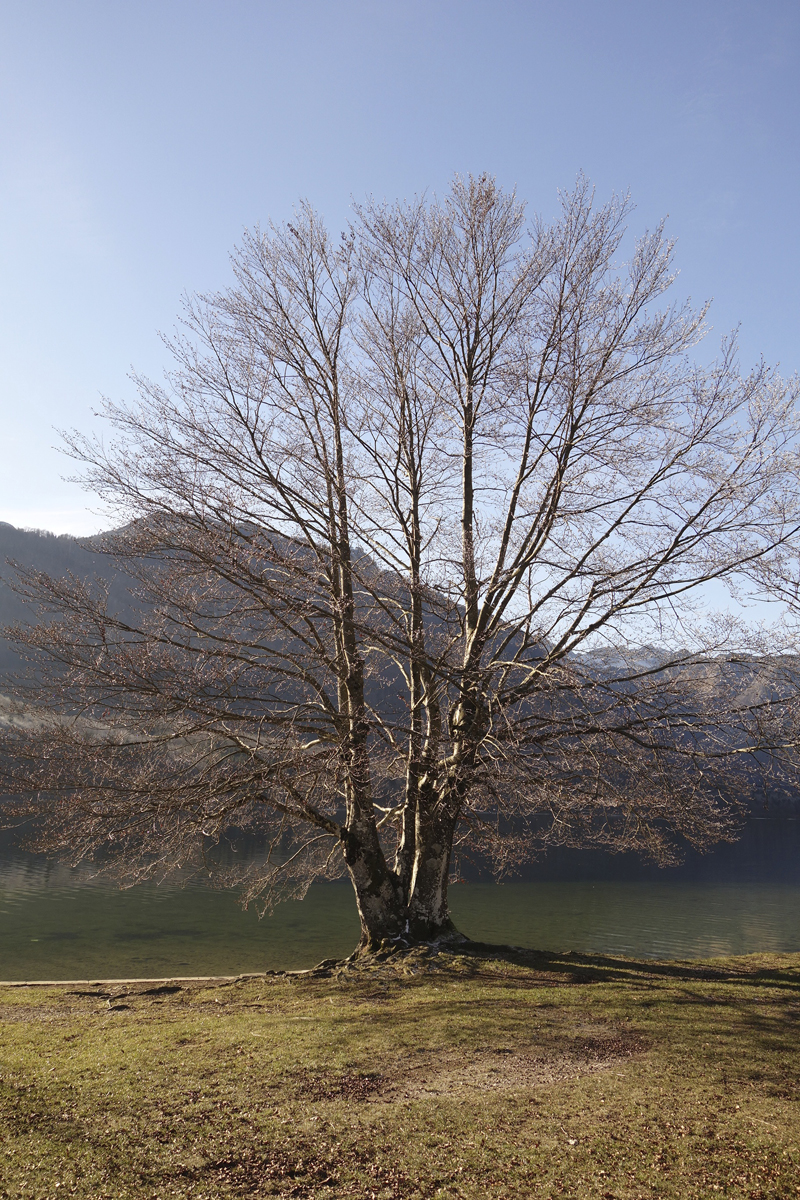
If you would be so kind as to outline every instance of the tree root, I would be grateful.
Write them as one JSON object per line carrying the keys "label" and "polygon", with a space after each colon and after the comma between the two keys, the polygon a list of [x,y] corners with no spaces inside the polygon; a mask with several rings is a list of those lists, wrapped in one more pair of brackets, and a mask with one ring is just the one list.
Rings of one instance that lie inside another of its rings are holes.
{"label": "tree root", "polygon": [[306,972],[289,972],[318,978],[368,972],[384,967],[396,969],[399,973],[414,974],[443,969],[447,965],[470,959],[511,961],[519,965],[531,965],[542,956],[538,952],[509,945],[485,943],[472,940],[460,933],[448,932],[433,940],[413,942],[403,939],[385,939],[375,948],[359,947],[346,959],[326,959]]}

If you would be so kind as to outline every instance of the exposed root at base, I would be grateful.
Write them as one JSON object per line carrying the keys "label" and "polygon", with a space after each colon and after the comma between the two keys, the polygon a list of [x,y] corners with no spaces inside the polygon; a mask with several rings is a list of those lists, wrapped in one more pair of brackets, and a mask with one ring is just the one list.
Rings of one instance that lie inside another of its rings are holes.
{"label": "exposed root at base", "polygon": [[285,973],[319,978],[367,973],[388,969],[399,974],[419,974],[447,969],[477,969],[481,960],[504,961],[519,966],[540,968],[543,959],[551,957],[539,952],[518,947],[473,941],[464,935],[456,933],[448,933],[430,942],[409,943],[398,939],[386,939],[375,949],[358,949],[344,960],[326,959],[307,971]]}

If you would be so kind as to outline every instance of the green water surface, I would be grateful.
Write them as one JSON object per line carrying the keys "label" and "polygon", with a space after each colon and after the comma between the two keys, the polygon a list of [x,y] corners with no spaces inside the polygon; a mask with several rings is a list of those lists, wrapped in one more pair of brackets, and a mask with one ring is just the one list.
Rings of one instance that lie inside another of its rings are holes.
{"label": "green water surface", "polygon": [[[314,885],[304,900],[287,902],[261,920],[253,909],[244,911],[233,894],[197,884],[187,886],[143,885],[124,891],[28,855],[7,851],[0,859],[0,980],[189,976],[310,967],[324,958],[346,956],[358,941],[359,927],[352,892],[346,883]],[[475,939],[557,951],[582,951],[664,958],[687,958],[758,952],[800,951],[800,822],[758,826],[739,846],[723,848],[715,857],[665,874],[613,861],[565,860],[540,872],[545,877],[504,883],[463,883],[451,886],[451,907],[457,927]]]}

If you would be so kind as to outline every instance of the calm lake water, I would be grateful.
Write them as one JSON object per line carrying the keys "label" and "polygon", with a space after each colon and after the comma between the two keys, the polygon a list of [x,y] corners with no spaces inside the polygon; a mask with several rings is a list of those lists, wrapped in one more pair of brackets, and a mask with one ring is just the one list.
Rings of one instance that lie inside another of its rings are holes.
{"label": "calm lake water", "polygon": [[[557,951],[589,951],[649,957],[685,958],[772,951],[800,951],[800,821],[781,818],[749,821],[741,841],[706,856],[690,855],[683,867],[660,871],[628,857],[563,851],[529,867],[524,878],[503,884],[464,882],[451,888],[451,905],[458,928],[473,938]],[[261,921],[253,910],[243,911],[234,895],[194,883],[184,887],[145,885],[124,891],[0,842],[0,980],[220,974],[311,966],[325,957],[344,956],[352,950],[360,932],[351,891],[346,883],[314,885],[305,901],[285,903]]]}

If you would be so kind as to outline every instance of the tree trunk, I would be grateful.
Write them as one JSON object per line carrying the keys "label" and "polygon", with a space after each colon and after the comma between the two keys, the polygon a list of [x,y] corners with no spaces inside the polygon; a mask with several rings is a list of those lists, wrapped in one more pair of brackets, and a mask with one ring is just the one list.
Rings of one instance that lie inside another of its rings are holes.
{"label": "tree trunk", "polygon": [[405,902],[396,877],[389,869],[377,839],[360,837],[357,830],[351,828],[343,836],[344,854],[348,871],[355,893],[361,928],[361,938],[357,952],[375,950],[386,940],[402,940],[406,927],[406,913]]}
{"label": "tree trunk", "polygon": [[408,914],[408,930],[411,941],[431,941],[443,938],[460,938],[451,918],[448,905],[448,888],[453,838],[456,822],[449,814],[430,815],[421,803],[418,807],[416,834],[416,850]]}
{"label": "tree trunk", "polygon": [[416,834],[416,850],[409,898],[396,871],[390,870],[377,840],[372,844],[368,831],[351,829],[343,834],[345,860],[355,893],[361,928],[361,937],[356,953],[368,953],[384,946],[386,942],[396,943],[398,947],[444,939],[456,941],[465,940],[457,931],[450,916],[447,900],[448,883],[455,821],[448,817],[420,821],[418,816]]}

